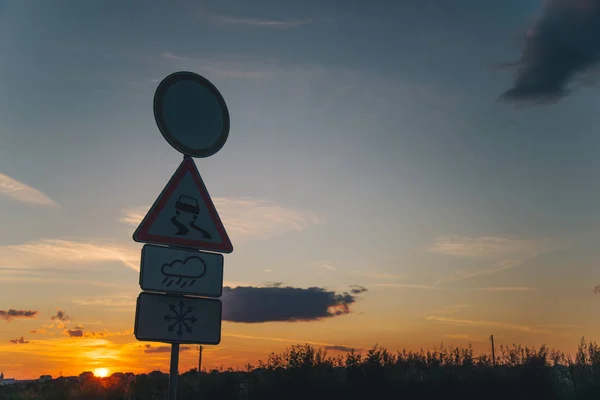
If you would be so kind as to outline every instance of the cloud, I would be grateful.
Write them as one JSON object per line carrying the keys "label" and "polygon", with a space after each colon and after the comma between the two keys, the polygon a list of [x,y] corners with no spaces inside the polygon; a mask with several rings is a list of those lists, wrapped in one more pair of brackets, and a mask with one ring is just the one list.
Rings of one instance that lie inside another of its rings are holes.
{"label": "cloud", "polygon": [[427,320],[445,323],[455,325],[503,329],[517,331],[521,332],[556,335],[561,335],[554,329],[550,330],[545,326],[531,326],[497,321],[475,320],[459,319],[437,316],[428,316]]}
{"label": "cloud", "polygon": [[452,314],[458,313],[461,311],[472,306],[468,304],[458,304],[454,305],[449,305],[437,311],[435,313]]}
{"label": "cloud", "polygon": [[10,341],[10,343],[15,344],[27,344],[30,342],[26,340],[25,340],[23,336],[20,336],[22,337],[13,340],[12,338]]}
{"label": "cloud", "polygon": [[325,269],[331,270],[335,270],[338,268],[330,264],[326,263],[323,263],[319,265],[321,266],[321,267]]}
{"label": "cloud", "polygon": [[37,205],[59,208],[59,204],[42,192],[14,179],[4,174],[0,173],[0,196],[5,196],[21,202]]}
{"label": "cloud", "polygon": [[58,309],[56,315],[51,317],[51,320],[54,321],[59,320],[57,321],[68,322],[70,321],[70,317],[67,315],[65,311]]}
{"label": "cloud", "polygon": [[325,349],[334,351],[345,352],[350,352],[353,350],[357,350],[357,349],[346,346],[340,345],[327,345],[329,346],[324,346]]}
{"label": "cloud", "polygon": [[102,338],[120,336],[126,336],[133,335],[133,328],[128,330],[114,332],[110,332],[106,330],[104,331],[97,332],[89,331],[85,331],[84,333],[84,337],[87,338]]}
{"label": "cloud", "polygon": [[10,309],[8,310],[0,310],[0,317],[9,322],[16,318],[21,318],[26,319],[35,318],[39,311],[25,310],[20,310]]}
{"label": "cloud", "polygon": [[359,294],[367,291],[368,290],[366,287],[359,285],[352,285],[351,288],[351,293],[354,294]]}
{"label": "cloud", "polygon": [[539,255],[563,248],[564,244],[548,239],[528,240],[502,236],[463,237],[457,236],[443,236],[437,238],[429,248],[429,252],[445,255],[470,259],[488,263],[487,267],[480,267],[463,270],[438,280],[433,285],[437,285],[444,282],[458,281],[484,275],[490,275],[505,270],[519,267],[529,260]]}
{"label": "cloud", "polygon": [[516,74],[513,87],[504,93],[500,98],[508,101],[528,101],[549,102],[556,101],[567,94],[566,85],[578,74],[583,73],[598,65],[600,56],[600,0],[546,0],[540,17],[525,38],[525,44],[520,58],[516,64],[518,68]]}
{"label": "cloud", "polygon": [[[171,351],[171,346],[165,346],[153,347],[149,344],[148,344],[146,345],[145,346],[144,353],[170,353]],[[180,346],[180,352],[191,350],[191,347],[187,346]]]}
{"label": "cloud", "polygon": [[549,243],[542,241],[517,239],[509,237],[497,236],[467,237],[453,236],[442,236],[435,239],[434,243],[430,246],[428,250],[433,253],[470,258],[488,258],[514,256],[520,256],[524,254],[533,256],[538,254],[548,247]]}
{"label": "cloud", "polygon": [[264,19],[242,18],[230,16],[211,14],[212,19],[220,23],[227,24],[241,25],[254,27],[271,28],[277,28],[284,29],[298,27],[310,24],[314,22],[312,19],[296,20],[282,20]]}
{"label": "cloud", "polygon": [[[279,342],[290,343],[294,344],[303,343],[311,345],[324,347],[331,346],[342,346],[331,343],[318,342],[295,338],[288,338],[270,337],[247,335],[243,334],[231,333],[223,333],[222,336],[242,339],[257,340],[270,341]],[[347,348],[362,349],[362,348],[354,346],[343,346]]]}
{"label": "cloud", "polygon": [[236,79],[259,79],[271,75],[278,70],[274,67],[271,67],[265,64],[264,60],[259,63],[249,61],[243,62],[232,60],[218,60],[209,58],[193,57],[174,54],[170,52],[162,52],[161,57],[182,68],[190,69],[214,76]]}
{"label": "cloud", "polygon": [[373,284],[369,284],[366,286],[375,287],[381,287],[405,289],[413,289],[434,290],[445,290],[445,289],[432,285],[409,284],[405,283],[375,283]]}
{"label": "cloud", "polygon": [[39,329],[35,329],[30,331],[30,333],[34,334],[38,333],[43,334],[47,332],[46,329],[40,328]]}
{"label": "cloud", "polygon": [[135,306],[136,302],[136,297],[129,294],[114,294],[116,295],[105,296],[100,297],[102,298],[80,299],[72,299],[73,303],[82,306],[95,306],[111,308],[122,308],[131,307]]}
{"label": "cloud", "polygon": [[[237,242],[250,238],[266,238],[281,235],[292,232],[300,232],[312,226],[324,223],[324,219],[314,213],[287,207],[271,201],[248,198],[231,198],[215,197],[213,201],[226,228],[233,241]],[[132,208],[124,210],[120,221],[126,224],[137,227],[150,208],[149,207]]]}
{"label": "cloud", "polygon": [[6,264],[16,267],[25,269],[34,265],[42,265],[84,263],[91,263],[113,261],[121,262],[132,269],[139,271],[139,263],[140,255],[139,250],[132,246],[128,247],[120,246],[110,243],[103,244],[54,239],[45,239],[34,241],[19,245],[0,246],[0,258]]}
{"label": "cloud", "polygon": [[465,334],[448,334],[444,336],[450,338],[455,339],[469,339],[469,335]]}
{"label": "cloud", "polygon": [[223,321],[240,322],[244,323],[314,321],[341,315],[349,314],[351,305],[356,302],[355,296],[346,292],[338,294],[332,291],[328,291],[322,288],[312,287],[306,289],[280,286],[272,286],[268,287],[224,287],[222,296],[223,310]]}
{"label": "cloud", "polygon": [[84,336],[83,327],[79,326],[72,330],[68,329],[67,329],[63,332],[66,334],[71,337],[82,337]]}
{"label": "cloud", "polygon": [[538,290],[537,288],[521,286],[500,286],[496,287],[486,287],[470,289],[474,291],[499,292],[521,292],[534,291]]}

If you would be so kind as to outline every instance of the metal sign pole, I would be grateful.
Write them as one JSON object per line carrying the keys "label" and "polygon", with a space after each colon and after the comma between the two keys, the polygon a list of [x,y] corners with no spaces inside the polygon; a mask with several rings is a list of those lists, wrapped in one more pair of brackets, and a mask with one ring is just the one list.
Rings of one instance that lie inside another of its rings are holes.
{"label": "metal sign pole", "polygon": [[176,400],[177,382],[178,374],[178,370],[179,352],[180,346],[177,342],[171,345],[170,375],[169,376],[169,391],[168,400]]}

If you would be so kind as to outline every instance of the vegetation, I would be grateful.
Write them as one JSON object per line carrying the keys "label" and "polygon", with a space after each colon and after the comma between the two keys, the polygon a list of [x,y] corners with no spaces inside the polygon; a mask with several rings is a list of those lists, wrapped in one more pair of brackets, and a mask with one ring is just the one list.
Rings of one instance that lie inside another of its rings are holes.
{"label": "vegetation", "polygon": [[[343,356],[329,356],[326,351],[308,346],[293,346],[280,354],[271,354],[265,362],[259,362],[257,368],[249,365],[243,370],[221,369],[200,373],[195,369],[182,374],[179,379],[178,400],[271,399],[439,399],[443,398],[520,400],[525,399],[598,399],[600,394],[600,346],[582,339],[574,359],[561,352],[542,347],[538,349],[524,348],[520,346],[500,347],[495,366],[489,354],[475,356],[471,348],[445,348],[429,351],[392,353],[376,346],[364,354],[352,351]],[[97,378],[77,379],[60,378],[49,382],[0,387],[0,400],[18,399],[79,400],[152,400],[167,399],[168,375],[157,372],[135,376],[124,374],[102,379]]]}

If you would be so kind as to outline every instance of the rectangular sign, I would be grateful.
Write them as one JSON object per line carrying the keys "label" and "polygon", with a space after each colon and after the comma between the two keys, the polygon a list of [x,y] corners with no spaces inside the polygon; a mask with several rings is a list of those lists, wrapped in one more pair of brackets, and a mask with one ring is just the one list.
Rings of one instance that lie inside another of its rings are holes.
{"label": "rectangular sign", "polygon": [[150,245],[145,245],[142,249],[140,276],[140,285],[143,290],[158,292],[175,293],[213,297],[218,297],[222,296],[223,278],[223,254],[201,252],[192,250],[186,250]]}
{"label": "rectangular sign", "polygon": [[134,334],[137,340],[144,341],[189,344],[219,344],[221,336],[221,328],[222,306],[220,300],[204,298],[196,298],[172,295],[143,292],[138,296],[137,302]]}

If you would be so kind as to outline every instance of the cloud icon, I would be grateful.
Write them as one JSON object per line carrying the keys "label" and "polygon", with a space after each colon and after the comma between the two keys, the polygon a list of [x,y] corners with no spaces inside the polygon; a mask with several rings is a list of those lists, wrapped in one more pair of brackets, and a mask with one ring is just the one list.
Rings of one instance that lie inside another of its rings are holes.
{"label": "cloud icon", "polygon": [[165,277],[162,283],[169,287],[174,283],[181,288],[193,285],[196,279],[202,278],[206,272],[206,264],[199,256],[192,256],[182,260],[178,260],[162,265],[161,272]]}

